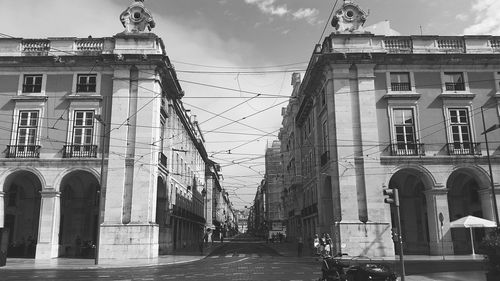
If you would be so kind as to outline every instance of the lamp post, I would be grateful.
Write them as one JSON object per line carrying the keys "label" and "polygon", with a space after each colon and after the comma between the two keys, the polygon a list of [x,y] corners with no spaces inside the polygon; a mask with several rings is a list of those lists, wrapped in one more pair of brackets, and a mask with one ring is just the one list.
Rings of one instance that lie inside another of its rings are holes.
{"label": "lamp post", "polygon": [[105,135],[106,125],[101,115],[95,115],[94,117],[103,127],[101,135],[101,156],[100,179],[100,187],[97,191],[97,203],[98,209],[97,224],[95,252],[95,265],[98,265],[99,259],[100,232],[101,216],[101,200],[104,178],[104,174],[103,176],[104,171],[105,149],[104,151]]}
{"label": "lamp post", "polygon": [[483,129],[484,131],[480,134],[483,134],[485,138],[486,149],[487,155],[487,160],[488,164],[490,181],[491,187],[492,197],[494,212],[495,220],[497,227],[500,227],[498,211],[495,189],[493,178],[492,168],[491,163],[487,133],[495,130],[499,128],[500,128],[499,124],[494,125],[491,127],[487,129],[486,128],[484,113],[483,107],[481,107],[482,121],[483,125]]}

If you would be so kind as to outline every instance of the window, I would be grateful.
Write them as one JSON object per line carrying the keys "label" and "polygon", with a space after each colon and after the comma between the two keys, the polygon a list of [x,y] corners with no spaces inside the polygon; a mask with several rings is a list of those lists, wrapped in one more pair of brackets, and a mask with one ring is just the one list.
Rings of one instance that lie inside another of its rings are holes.
{"label": "window", "polygon": [[445,90],[448,91],[465,91],[465,87],[464,76],[462,72],[445,72],[444,74],[444,78]]}
{"label": "window", "polygon": [[390,73],[391,92],[392,91],[411,91],[410,73],[406,72],[402,72],[400,73]]}
{"label": "window", "polygon": [[323,150],[324,152],[329,151],[329,144],[328,127],[327,120],[325,120],[322,125],[322,129],[323,143]]}
{"label": "window", "polygon": [[81,74],[77,76],[77,92],[96,92],[97,79],[97,75],[95,74]]}
{"label": "window", "polygon": [[415,130],[415,125],[413,109],[409,108],[403,108],[401,109],[394,109],[393,113],[394,123],[395,147],[393,147],[393,154],[400,155],[415,155],[417,152],[417,148]]}
{"label": "window", "polygon": [[73,130],[73,135],[72,144],[77,145],[88,146],[93,144],[94,117],[94,111],[75,111],[75,116]]}
{"label": "window", "polygon": [[8,157],[13,158],[20,157],[22,158],[39,157],[39,146],[37,145],[38,129],[39,115],[39,111],[29,110],[19,112],[19,118],[16,132],[15,145],[9,147]]}
{"label": "window", "polygon": [[23,86],[22,92],[25,93],[39,93],[41,92],[42,84],[42,75],[24,75]]}
{"label": "window", "polygon": [[471,142],[470,126],[468,109],[463,109],[449,109],[450,119],[451,138],[450,151],[451,154],[469,154],[473,153],[474,148]]}
{"label": "window", "polygon": [[321,92],[320,97],[320,103],[322,107],[325,105],[326,105],[326,92],[324,88]]}

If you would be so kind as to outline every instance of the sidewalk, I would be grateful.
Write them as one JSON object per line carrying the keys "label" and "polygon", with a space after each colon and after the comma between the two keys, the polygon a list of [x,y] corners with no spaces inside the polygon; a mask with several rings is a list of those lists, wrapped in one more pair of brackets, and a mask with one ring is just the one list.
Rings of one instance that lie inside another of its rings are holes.
{"label": "sidewalk", "polygon": [[109,268],[139,267],[178,264],[187,263],[203,259],[222,244],[216,242],[212,245],[210,242],[204,249],[203,254],[200,254],[199,249],[182,249],[168,255],[164,255],[154,259],[140,259],[118,260],[101,260],[98,265],[94,265],[94,259],[57,258],[49,260],[41,260],[14,258],[8,258],[7,261],[6,266],[0,267],[0,271],[5,270],[18,270],[39,269],[78,270],[90,269]]}
{"label": "sidewalk", "polygon": [[[430,273],[410,275],[405,276],[405,281],[455,281],[467,281],[471,280],[478,281],[485,281],[486,279],[484,271],[461,271],[459,272],[446,272]],[[411,255],[405,255],[405,264],[413,263],[417,264],[420,262],[449,262],[464,261],[477,262],[479,263],[484,261],[484,255],[459,255],[437,256]],[[266,245],[278,252],[281,256],[290,257],[297,257],[297,250],[298,246],[296,242],[285,242],[281,243],[267,243]],[[399,256],[395,256],[393,257],[381,257],[371,258],[369,259],[376,262],[378,261],[399,262]],[[316,260],[317,256],[313,255],[311,250],[304,245],[303,252],[303,258],[306,260],[312,259]],[[344,256],[343,259],[350,260],[354,257],[348,256]]]}

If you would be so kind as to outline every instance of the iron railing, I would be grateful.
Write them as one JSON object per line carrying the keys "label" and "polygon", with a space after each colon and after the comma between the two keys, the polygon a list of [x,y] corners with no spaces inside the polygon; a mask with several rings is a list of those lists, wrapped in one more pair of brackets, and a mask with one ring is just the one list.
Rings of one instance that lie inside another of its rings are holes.
{"label": "iron railing", "polygon": [[40,150],[41,146],[39,145],[8,145],[7,148],[7,158],[39,158],[40,156]]}
{"label": "iron railing", "polygon": [[64,145],[63,156],[65,158],[96,158],[97,156],[97,145]]}
{"label": "iron railing", "polygon": [[411,84],[406,82],[402,83],[391,83],[391,90],[394,91],[411,91]]}
{"label": "iron railing", "polygon": [[453,143],[449,143],[447,144],[448,150],[449,155],[481,155],[481,150],[480,143],[466,142],[455,142]]}
{"label": "iron railing", "polygon": [[393,156],[421,156],[425,155],[424,143],[412,143],[406,142],[408,143],[401,143],[391,144],[390,148],[392,157]]}
{"label": "iron railing", "polygon": [[465,91],[465,84],[463,83],[456,83],[446,82],[445,85],[446,90],[449,91]]}

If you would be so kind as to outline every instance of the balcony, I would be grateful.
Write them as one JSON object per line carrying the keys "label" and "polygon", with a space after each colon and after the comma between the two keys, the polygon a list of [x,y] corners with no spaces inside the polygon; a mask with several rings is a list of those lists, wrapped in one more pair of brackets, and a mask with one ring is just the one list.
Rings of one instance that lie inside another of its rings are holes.
{"label": "balcony", "polygon": [[97,156],[97,145],[64,145],[63,156],[63,158],[96,158]]}
{"label": "balcony", "polygon": [[7,148],[7,158],[39,158],[40,156],[40,150],[41,146],[37,145],[8,145]]}
{"label": "balcony", "polygon": [[449,143],[447,144],[448,150],[449,155],[481,155],[481,150],[480,143],[465,142],[461,143],[460,142],[456,142],[454,143]]}
{"label": "balcony", "polygon": [[410,83],[391,83],[391,91],[411,91],[411,87]]}
{"label": "balcony", "polygon": [[159,152],[159,157],[158,155],[159,163],[159,164],[165,167],[166,169],[168,161],[167,157],[163,152]]}
{"label": "balcony", "polygon": [[446,81],[445,86],[446,91],[465,91],[465,83],[455,83],[447,82]]}
{"label": "balcony", "polygon": [[80,93],[95,93],[96,91],[96,84],[77,84],[77,92]]}
{"label": "balcony", "polygon": [[389,53],[412,53],[412,41],[411,39],[399,38],[392,38],[394,39],[390,39],[384,40],[384,45],[386,49]]}
{"label": "balcony", "polygon": [[330,160],[330,156],[329,151],[325,151],[321,156],[321,166],[323,166]]}
{"label": "balcony", "polygon": [[424,156],[425,154],[424,144],[420,143],[399,143],[395,144],[391,144],[390,148],[392,157],[393,156]]}

